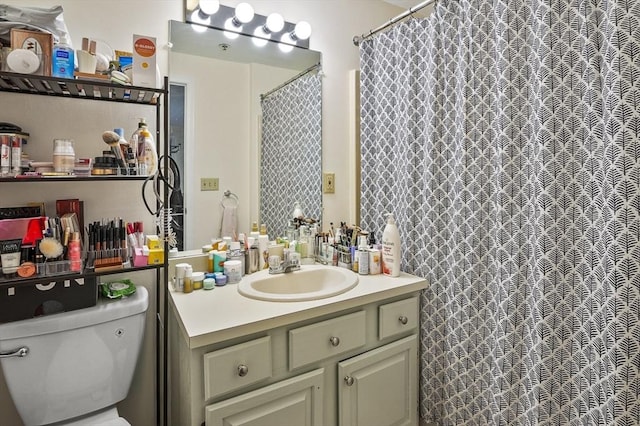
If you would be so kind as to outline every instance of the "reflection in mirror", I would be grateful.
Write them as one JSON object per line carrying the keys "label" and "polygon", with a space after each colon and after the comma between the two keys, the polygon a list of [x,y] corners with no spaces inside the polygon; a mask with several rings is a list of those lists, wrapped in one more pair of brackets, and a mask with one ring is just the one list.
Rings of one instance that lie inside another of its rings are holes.
{"label": "reflection in mirror", "polygon": [[[281,51],[275,41],[259,48],[251,41],[252,37],[242,36],[232,40],[226,38],[220,30],[208,28],[203,32],[195,32],[190,24],[170,20],[170,46],[169,67],[171,83],[170,101],[171,111],[171,150],[181,168],[184,211],[183,225],[184,249],[195,249],[211,242],[211,238],[219,237],[222,212],[220,204],[224,191],[229,190],[238,197],[238,232],[248,232],[253,221],[268,224],[270,237],[282,236],[287,223],[291,220],[295,201],[301,202],[305,216],[321,220],[321,79],[319,75],[320,53],[298,47],[287,53]],[[204,177],[219,177],[219,192],[201,191],[200,180]],[[182,112],[183,126],[174,127],[174,109]],[[184,87],[182,91],[174,104],[173,87]]]}
{"label": "reflection in mirror", "polygon": [[321,78],[316,65],[262,96],[262,129],[260,175],[260,218],[272,235],[284,236],[287,223],[286,219],[293,219],[294,206],[298,203],[305,217],[319,220],[321,213],[321,144],[317,142],[321,140]]}

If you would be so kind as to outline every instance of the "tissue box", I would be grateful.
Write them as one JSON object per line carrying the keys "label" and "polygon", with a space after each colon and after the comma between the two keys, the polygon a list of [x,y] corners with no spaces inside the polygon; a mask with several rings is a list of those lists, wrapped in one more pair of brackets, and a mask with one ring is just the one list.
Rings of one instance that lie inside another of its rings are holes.
{"label": "tissue box", "polygon": [[149,249],[148,262],[149,265],[156,265],[164,263],[164,250],[162,249]]}
{"label": "tissue box", "polygon": [[147,266],[148,264],[148,255],[146,255],[146,251],[141,248],[135,248],[133,255],[133,266],[138,267]]}
{"label": "tissue box", "polygon": [[159,237],[156,235],[147,235],[146,240],[146,246],[151,250],[157,249],[161,249]]}
{"label": "tissue box", "polygon": [[64,279],[43,277],[39,282],[23,283],[14,281],[10,283],[0,283],[0,322],[8,322],[27,319],[35,317],[80,309],[95,306],[97,302],[97,277],[83,277]]}

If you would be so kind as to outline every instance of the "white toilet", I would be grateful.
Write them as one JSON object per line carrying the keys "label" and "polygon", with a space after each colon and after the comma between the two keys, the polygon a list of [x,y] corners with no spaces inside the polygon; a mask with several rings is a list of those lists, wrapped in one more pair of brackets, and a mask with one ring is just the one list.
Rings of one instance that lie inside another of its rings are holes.
{"label": "white toilet", "polygon": [[148,307],[148,293],[145,287],[138,287],[134,294],[125,299],[110,301],[99,300],[97,306],[23,321],[0,324],[0,362],[7,385],[15,405],[25,425],[130,425],[127,421],[119,416],[116,404],[127,396],[138,358],[144,333],[146,311]]}

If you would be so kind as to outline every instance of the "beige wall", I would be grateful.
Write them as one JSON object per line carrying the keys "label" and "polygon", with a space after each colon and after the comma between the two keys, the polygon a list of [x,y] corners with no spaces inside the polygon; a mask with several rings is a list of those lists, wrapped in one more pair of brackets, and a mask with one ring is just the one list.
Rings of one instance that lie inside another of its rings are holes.
{"label": "beige wall", "polygon": [[[377,0],[253,0],[256,13],[265,15],[278,10],[287,21],[307,20],[313,28],[310,48],[322,52],[324,77],[323,84],[323,170],[336,173],[336,194],[325,195],[323,201],[325,223],[347,220],[356,207],[349,205],[349,176],[353,171],[348,150],[350,140],[349,71],[358,68],[359,54],[352,42],[353,35],[364,33],[397,15],[401,10]],[[157,37],[158,61],[161,76],[168,74],[168,23],[169,19],[182,20],[182,2],[178,0],[58,0],[44,1],[4,0],[4,4],[49,7],[61,3],[73,46],[78,47],[83,36],[106,41],[115,49],[131,50],[132,33]],[[140,111],[88,101],[75,102],[36,96],[21,96],[0,94],[3,106],[0,110],[0,120],[17,123],[33,135],[26,150],[36,157],[47,151],[53,138],[63,136],[71,127],[79,156],[92,156],[104,148],[98,135],[112,127],[124,127],[127,135],[134,131]],[[55,196],[50,194],[51,188],[35,185],[2,184],[0,205],[5,206],[32,201],[44,200],[51,204],[56,198],[77,197],[85,200],[87,220],[118,216],[129,218],[147,217],[139,195],[139,186],[127,187],[91,182],[71,185],[55,184]],[[155,291],[151,273],[137,273],[133,280],[149,288],[152,296],[142,357],[129,397],[119,406],[121,414],[135,426],[155,425],[155,323],[154,319]],[[0,424],[10,426],[21,424],[0,375]],[[221,1],[224,5],[235,6],[239,1]],[[145,112],[149,122],[153,123],[153,112]],[[9,99],[13,107],[4,109],[5,99]],[[147,229],[151,229],[153,223],[147,220]]]}

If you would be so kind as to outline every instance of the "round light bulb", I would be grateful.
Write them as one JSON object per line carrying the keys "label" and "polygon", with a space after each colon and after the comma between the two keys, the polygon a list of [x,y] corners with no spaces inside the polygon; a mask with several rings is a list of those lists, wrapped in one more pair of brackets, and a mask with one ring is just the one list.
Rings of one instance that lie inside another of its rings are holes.
{"label": "round light bulb", "polygon": [[285,24],[284,19],[280,14],[276,13],[272,13],[267,17],[266,22],[266,26],[268,30],[274,33],[277,33],[283,30]]}
{"label": "round light bulb", "polygon": [[201,33],[206,31],[207,27],[210,23],[210,19],[209,18],[205,19],[202,19],[199,14],[199,10],[197,9],[192,12],[191,16],[192,28],[195,32]]}
{"label": "round light bulb", "polygon": [[238,30],[238,29],[233,23],[233,18],[228,18],[225,22],[224,27],[225,31],[223,32],[224,36],[228,38],[229,39],[235,39],[239,37]]}
{"label": "round light bulb", "polygon": [[270,38],[270,34],[265,33],[262,27],[257,27],[254,32],[254,37],[252,37],[252,41],[256,46],[261,47],[265,46]]}
{"label": "round light bulb", "polygon": [[236,6],[235,11],[235,16],[237,20],[244,24],[249,22],[253,19],[254,15],[254,9],[250,4],[246,3],[241,3]]}
{"label": "round light bulb", "polygon": [[310,24],[305,21],[301,21],[296,24],[294,31],[295,37],[301,40],[305,40],[309,38],[311,34],[311,28]]}
{"label": "round light bulb", "polygon": [[282,35],[281,40],[280,38],[281,43],[278,43],[278,47],[282,52],[287,53],[292,51],[294,47],[295,41],[292,40],[289,33],[286,33]]}
{"label": "round light bulb", "polygon": [[200,9],[204,14],[211,15],[215,14],[219,9],[220,5],[219,0],[200,0],[199,5]]}

